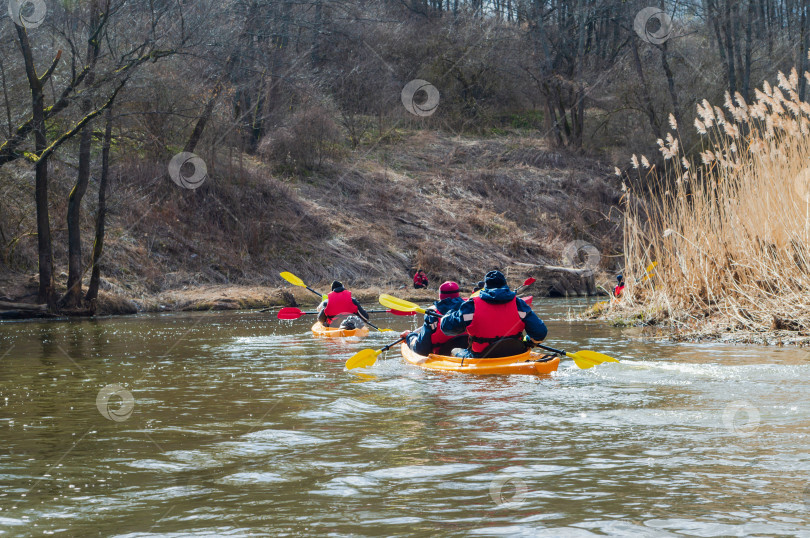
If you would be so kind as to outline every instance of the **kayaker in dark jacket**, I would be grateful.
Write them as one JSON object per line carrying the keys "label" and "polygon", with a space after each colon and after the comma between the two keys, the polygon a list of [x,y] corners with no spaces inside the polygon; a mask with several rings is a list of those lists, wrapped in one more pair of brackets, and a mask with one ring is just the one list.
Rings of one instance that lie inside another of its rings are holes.
{"label": "kayaker in dark jacket", "polygon": [[324,326],[330,326],[335,319],[339,316],[343,319],[347,316],[355,314],[359,315],[364,321],[369,319],[368,313],[363,308],[356,299],[353,298],[350,291],[346,290],[341,282],[337,281],[333,281],[331,288],[331,292],[327,295],[327,299],[318,306],[318,319]]}
{"label": "kayaker in dark jacket", "polygon": [[430,313],[433,312],[444,315],[459,308],[465,301],[460,296],[458,283],[451,281],[447,281],[440,286],[439,300],[434,302],[433,306],[428,309],[424,319],[424,324],[418,331],[412,332],[407,331],[401,334],[406,337],[406,342],[413,351],[420,355],[436,354],[441,355],[449,355],[454,348],[467,346],[467,337],[466,333],[454,336],[446,335],[439,326],[440,317]]}
{"label": "kayaker in dark jacket", "polygon": [[455,350],[455,355],[462,357],[502,357],[524,353],[528,347],[522,339],[524,329],[533,343],[540,343],[546,336],[548,331],[544,323],[523,300],[519,298],[507,285],[504,275],[499,271],[490,271],[485,278],[485,286],[478,297],[472,298],[464,303],[456,310],[444,316],[440,324],[442,331],[449,335],[457,335],[466,330],[469,335],[470,348]]}

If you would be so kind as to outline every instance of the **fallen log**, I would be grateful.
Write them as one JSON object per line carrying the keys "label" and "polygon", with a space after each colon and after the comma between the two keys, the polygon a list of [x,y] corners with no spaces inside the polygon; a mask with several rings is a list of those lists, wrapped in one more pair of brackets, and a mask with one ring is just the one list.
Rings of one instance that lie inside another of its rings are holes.
{"label": "fallen log", "polygon": [[24,319],[45,318],[56,318],[61,316],[47,312],[38,312],[14,310],[4,310],[0,312],[0,320]]}
{"label": "fallen log", "polygon": [[47,312],[47,305],[43,304],[21,303],[4,301],[0,301],[0,310],[11,310],[27,312]]}

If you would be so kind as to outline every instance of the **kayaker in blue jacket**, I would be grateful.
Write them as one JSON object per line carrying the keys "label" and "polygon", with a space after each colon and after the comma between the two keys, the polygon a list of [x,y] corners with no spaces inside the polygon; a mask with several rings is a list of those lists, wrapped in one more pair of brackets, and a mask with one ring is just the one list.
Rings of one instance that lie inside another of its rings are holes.
{"label": "kayaker in blue jacket", "polygon": [[[444,316],[440,324],[441,330],[448,335],[458,335],[466,330],[469,335],[470,345],[467,349],[455,349],[454,354],[460,357],[500,357],[516,355],[525,352],[531,343],[540,343],[547,335],[547,328],[543,322],[522,299],[518,298],[515,293],[507,285],[505,277],[500,271],[490,271],[485,278],[485,286],[477,297],[472,298],[464,303],[456,310]],[[524,329],[529,339],[522,339]]]}
{"label": "kayaker in blue jacket", "polygon": [[433,306],[428,309],[424,319],[424,324],[417,332],[404,331],[401,336],[406,337],[406,342],[413,351],[420,355],[428,356],[428,354],[449,355],[454,348],[467,346],[467,337],[466,333],[454,336],[446,335],[439,326],[440,317],[431,313],[432,311],[441,315],[446,315],[460,307],[465,301],[460,296],[459,285],[451,280],[442,284],[439,289],[440,293],[439,300],[434,302]]}

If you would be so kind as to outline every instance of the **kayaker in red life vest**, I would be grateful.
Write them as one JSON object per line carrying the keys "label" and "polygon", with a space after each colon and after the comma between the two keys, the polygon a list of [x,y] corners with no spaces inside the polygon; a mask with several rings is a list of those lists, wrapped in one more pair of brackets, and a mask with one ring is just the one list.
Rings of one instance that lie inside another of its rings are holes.
{"label": "kayaker in red life vest", "polygon": [[337,281],[333,281],[331,288],[331,292],[327,295],[327,299],[318,306],[318,319],[324,326],[330,326],[335,319],[339,317],[343,319],[348,316],[353,315],[358,315],[364,320],[368,320],[369,316],[357,300],[353,298],[350,291],[346,290],[341,282]]}
{"label": "kayaker in red life vest", "polygon": [[414,276],[413,280],[413,284],[415,289],[420,289],[427,288],[428,284],[428,280],[426,275],[423,270],[419,269]]}
{"label": "kayaker in red life vest", "polygon": [[617,277],[618,284],[615,286],[614,291],[614,295],[616,298],[620,298],[625,287],[625,283],[623,277],[620,273]]}
{"label": "kayaker in red life vest", "polygon": [[[519,298],[507,285],[504,275],[499,271],[490,271],[485,278],[485,287],[481,290],[480,295],[465,302],[456,310],[444,316],[440,324],[441,330],[448,335],[458,335],[466,330],[469,335],[470,346],[466,349],[455,349],[452,354],[461,357],[500,357],[516,355],[525,352],[532,343],[540,343],[546,336],[548,331],[544,323],[523,300]],[[527,339],[522,338],[524,329],[528,335]]]}
{"label": "kayaker in red life vest", "polygon": [[418,354],[426,356],[431,353],[441,355],[449,355],[454,348],[467,346],[467,337],[466,333],[454,336],[446,335],[439,326],[440,317],[430,313],[432,312],[445,315],[460,307],[465,302],[460,296],[459,285],[451,280],[442,284],[439,289],[439,300],[434,302],[433,306],[428,309],[424,319],[424,324],[418,331],[412,332],[406,331],[401,334],[406,340],[410,348]]}

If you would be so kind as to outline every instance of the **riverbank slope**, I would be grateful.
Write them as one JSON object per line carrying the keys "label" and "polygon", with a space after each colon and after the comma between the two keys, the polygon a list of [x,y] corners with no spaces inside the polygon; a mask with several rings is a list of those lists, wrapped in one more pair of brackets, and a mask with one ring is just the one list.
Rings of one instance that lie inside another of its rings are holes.
{"label": "riverbank slope", "polygon": [[[490,137],[461,137],[433,131],[401,131],[389,140],[356,150],[343,160],[326,162],[318,171],[295,175],[282,173],[256,158],[208,164],[210,177],[203,186],[193,191],[180,188],[167,177],[164,163],[130,160],[118,166],[109,194],[109,210],[99,314],[162,310],[265,306],[289,302],[281,290],[291,288],[277,276],[280,271],[290,271],[325,290],[334,278],[355,289],[409,290],[408,297],[422,298],[410,288],[411,276],[418,267],[426,270],[433,288],[447,278],[470,288],[491,267],[509,271],[511,280],[523,280],[533,267],[581,264],[582,260],[572,258],[571,245],[591,244],[599,255],[586,261],[601,271],[614,269],[621,245],[621,215],[615,210],[621,195],[610,168],[594,159],[559,153],[534,134],[519,131]],[[4,167],[2,179],[12,198],[21,202],[3,214],[3,229],[16,237],[12,248],[6,250],[0,278],[0,296],[13,301],[35,301],[36,235],[28,166]],[[65,205],[55,202],[51,206],[57,286],[64,291],[66,262]],[[71,163],[58,162],[52,169],[52,201],[66,200],[74,170]],[[87,263],[92,239],[95,185],[91,185],[82,222]],[[554,282],[540,281],[529,291],[538,295],[555,294]],[[606,286],[608,277],[600,276],[597,282]]]}

